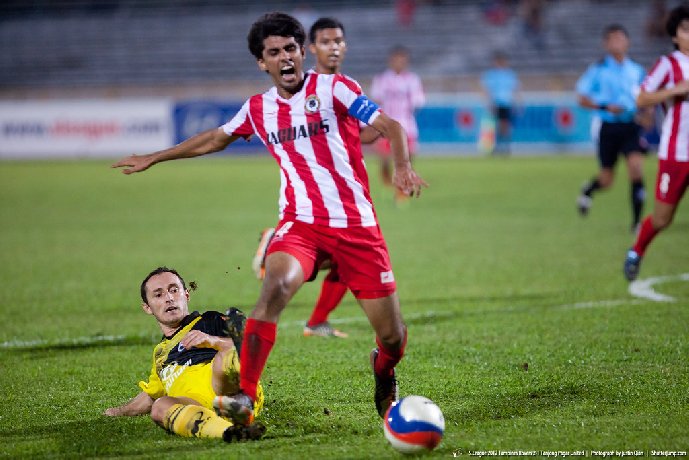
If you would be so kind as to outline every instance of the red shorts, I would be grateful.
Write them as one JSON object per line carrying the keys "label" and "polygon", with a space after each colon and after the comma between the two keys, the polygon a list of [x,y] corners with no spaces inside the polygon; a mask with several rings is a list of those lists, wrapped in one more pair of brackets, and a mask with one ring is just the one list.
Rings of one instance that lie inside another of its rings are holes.
{"label": "red shorts", "polygon": [[341,281],[345,283],[357,299],[372,299],[386,297],[394,293],[396,288],[388,251],[379,227],[334,228],[287,219],[279,223],[274,236],[266,253],[283,252],[288,253],[299,260],[306,281],[311,279],[323,261],[329,259],[336,265]]}
{"label": "red shorts", "polygon": [[689,162],[679,162],[663,160],[659,160],[659,165],[656,182],[656,199],[661,202],[672,205],[678,204],[689,185]]}
{"label": "red shorts", "polygon": [[[391,148],[389,140],[381,136],[375,143],[375,148],[379,155],[386,158],[391,155]],[[408,136],[407,138],[409,154],[412,155],[416,152],[417,146],[417,139]]]}

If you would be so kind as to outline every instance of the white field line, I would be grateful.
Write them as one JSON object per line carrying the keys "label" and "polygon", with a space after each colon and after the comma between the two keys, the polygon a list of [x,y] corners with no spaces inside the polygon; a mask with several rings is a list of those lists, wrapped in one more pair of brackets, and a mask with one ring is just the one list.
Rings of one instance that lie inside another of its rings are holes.
{"label": "white field line", "polygon": [[654,285],[674,281],[689,281],[689,273],[684,273],[684,274],[655,277],[642,280],[637,280],[629,284],[629,293],[633,296],[659,302],[674,302],[676,299],[672,297],[655,291],[653,287]]}
{"label": "white field line", "polygon": [[[404,318],[409,320],[426,319],[437,319],[447,317],[451,317],[457,314],[455,311],[431,311],[426,311],[426,312],[404,315]],[[359,323],[368,324],[368,319],[362,312],[361,316],[332,319],[328,321],[333,324],[354,324]],[[304,327],[306,320],[295,320],[291,321],[287,321],[279,324],[279,327]]]}
{"label": "white field line", "polygon": [[[570,310],[593,308],[612,307],[645,303],[646,299],[661,302],[675,302],[674,298],[654,291],[653,285],[671,281],[689,281],[689,273],[683,274],[649,278],[645,280],[637,280],[630,284],[629,291],[632,295],[641,299],[616,299],[582,302],[552,306],[553,309],[561,309]],[[91,336],[50,340],[33,340],[29,341],[15,340],[0,342],[0,349],[20,349],[24,348],[79,345],[84,346],[102,343],[112,343],[125,341],[132,338],[139,339],[151,338],[153,343],[156,334],[141,334],[134,336],[117,335]],[[454,311],[429,311],[420,313],[405,315],[407,320],[450,318],[458,313]],[[358,316],[333,319],[329,322],[335,324],[345,324],[368,323],[366,316],[362,314]],[[292,328],[304,326],[306,320],[293,320],[280,323],[279,328]],[[491,310],[490,313],[513,311],[518,308],[513,306],[498,310]]]}
{"label": "white field line", "polygon": [[559,309],[585,309],[590,308],[609,307],[613,307],[623,305],[629,305],[636,304],[645,303],[644,301],[635,299],[615,299],[611,300],[606,300],[594,301],[582,302],[570,304],[563,304],[552,308]]}

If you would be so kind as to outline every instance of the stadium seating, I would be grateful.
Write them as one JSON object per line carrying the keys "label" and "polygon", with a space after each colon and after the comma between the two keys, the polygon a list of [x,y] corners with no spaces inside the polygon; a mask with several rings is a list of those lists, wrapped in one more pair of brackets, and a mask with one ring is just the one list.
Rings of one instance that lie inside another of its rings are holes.
{"label": "stadium seating", "polygon": [[523,36],[520,19],[515,15],[502,26],[491,25],[485,19],[481,1],[441,1],[422,3],[416,10],[413,23],[406,27],[398,23],[393,2],[337,1],[312,1],[310,9],[303,9],[304,2],[225,2],[218,0],[194,2],[186,0],[112,0],[105,2],[67,0],[22,2],[6,1],[0,9],[0,87],[5,95],[13,88],[40,87],[95,87],[125,85],[167,85],[256,80],[256,66],[246,51],[246,33],[250,24],[260,13],[287,4],[295,5],[288,11],[311,20],[323,14],[340,18],[346,26],[350,50],[346,65],[347,72],[365,81],[384,68],[387,49],[396,44],[407,45],[412,51],[415,69],[430,81],[445,82],[445,87],[458,88],[457,80],[474,78],[489,65],[492,52],[497,49],[507,51],[517,71],[526,74],[556,76],[572,79],[583,71],[587,64],[600,56],[600,33],[606,23],[621,22],[632,34],[632,56],[648,67],[659,54],[669,49],[667,40],[648,41],[643,35],[643,26],[648,10],[641,7],[630,8],[627,0],[584,0],[550,1],[546,9],[542,50],[532,46]]}

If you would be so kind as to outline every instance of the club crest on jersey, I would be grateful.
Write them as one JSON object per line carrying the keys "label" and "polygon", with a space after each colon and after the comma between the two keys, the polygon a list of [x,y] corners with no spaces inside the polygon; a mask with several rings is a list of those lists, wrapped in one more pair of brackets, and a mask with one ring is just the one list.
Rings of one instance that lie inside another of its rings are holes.
{"label": "club crest on jersey", "polygon": [[318,112],[320,108],[321,103],[317,95],[313,94],[305,98],[305,103],[304,107],[305,111],[312,114]]}

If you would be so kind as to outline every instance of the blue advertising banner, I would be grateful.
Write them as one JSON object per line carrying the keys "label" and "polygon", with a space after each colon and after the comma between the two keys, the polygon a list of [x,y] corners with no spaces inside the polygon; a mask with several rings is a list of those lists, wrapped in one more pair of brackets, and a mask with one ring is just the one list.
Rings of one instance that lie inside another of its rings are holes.
{"label": "blue advertising banner", "polygon": [[[525,99],[513,109],[512,146],[513,150],[547,150],[560,151],[592,149],[591,125],[594,114],[590,111],[579,107],[572,96],[549,95]],[[464,98],[460,97],[447,101],[433,100],[417,112],[417,120],[419,127],[419,141],[422,146],[422,150],[449,149],[455,148],[463,153],[479,151],[479,143],[485,129],[494,129],[492,113],[481,98],[473,94]]]}
{"label": "blue advertising banner", "polygon": [[[178,101],[173,108],[173,115],[175,143],[178,143],[205,130],[216,128],[228,121],[240,110],[242,103],[205,100],[194,100],[190,101]],[[244,153],[264,151],[262,142],[254,135],[249,142],[242,140],[235,141],[228,150],[237,151],[238,148]]]}

